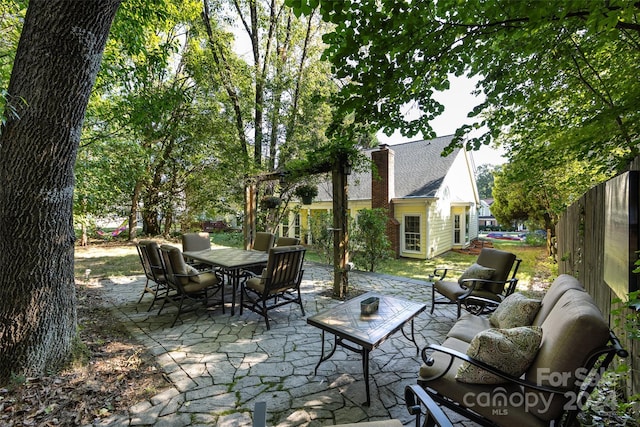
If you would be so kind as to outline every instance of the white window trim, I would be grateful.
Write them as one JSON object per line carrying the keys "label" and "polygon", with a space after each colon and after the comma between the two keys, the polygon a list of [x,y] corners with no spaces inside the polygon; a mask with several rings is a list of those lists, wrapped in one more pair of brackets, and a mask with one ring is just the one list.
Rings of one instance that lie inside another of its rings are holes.
{"label": "white window trim", "polygon": [[402,251],[408,253],[412,253],[419,254],[423,252],[422,250],[415,250],[406,248],[406,217],[418,217],[420,222],[419,227],[420,246],[423,247],[425,240],[422,230],[423,230],[424,219],[423,214],[417,213],[409,213],[403,214],[402,223],[402,236],[401,234]]}
{"label": "white window trim", "polygon": [[[452,239],[453,246],[464,245],[464,238],[463,234],[464,230],[464,215],[457,213],[453,213],[453,223],[452,232],[453,232]],[[459,220],[459,228],[456,228],[456,216]],[[456,241],[456,230],[458,230],[459,241]]]}

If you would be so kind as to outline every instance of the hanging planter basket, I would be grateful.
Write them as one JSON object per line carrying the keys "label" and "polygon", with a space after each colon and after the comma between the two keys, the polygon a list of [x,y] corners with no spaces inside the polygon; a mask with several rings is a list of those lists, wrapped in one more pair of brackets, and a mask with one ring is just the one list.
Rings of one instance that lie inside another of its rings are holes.
{"label": "hanging planter basket", "polygon": [[268,196],[261,199],[260,204],[261,208],[266,209],[275,209],[279,207],[283,201],[279,198],[274,196]]}
{"label": "hanging planter basket", "polygon": [[313,202],[313,198],[318,195],[318,190],[316,186],[308,184],[305,184],[300,186],[295,189],[294,194],[298,196],[301,200],[303,204],[309,205]]}

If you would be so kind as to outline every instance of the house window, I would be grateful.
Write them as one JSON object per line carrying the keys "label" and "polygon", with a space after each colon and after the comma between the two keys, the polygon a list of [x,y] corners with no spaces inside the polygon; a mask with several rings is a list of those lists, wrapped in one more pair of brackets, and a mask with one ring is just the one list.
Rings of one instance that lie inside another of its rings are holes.
{"label": "house window", "polygon": [[294,216],[294,226],[293,224],[294,232],[294,237],[299,238],[301,237],[301,226],[300,215],[301,214],[297,213]]}
{"label": "house window", "polygon": [[470,214],[467,212],[465,215],[465,243],[468,243],[470,240],[469,232]]}
{"label": "house window", "polygon": [[419,252],[421,249],[420,219],[419,216],[404,216],[404,244],[405,250]]}
{"label": "house window", "polygon": [[454,244],[461,244],[461,217],[459,214],[455,214],[454,217]]}
{"label": "house window", "polygon": [[281,230],[281,236],[285,237],[289,237],[289,220],[288,216],[285,215],[282,219]]}

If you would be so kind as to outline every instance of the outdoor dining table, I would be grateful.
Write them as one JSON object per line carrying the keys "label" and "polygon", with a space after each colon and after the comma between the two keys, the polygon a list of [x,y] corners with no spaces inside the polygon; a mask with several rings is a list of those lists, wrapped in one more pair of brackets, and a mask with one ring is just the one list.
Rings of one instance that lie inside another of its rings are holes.
{"label": "outdoor dining table", "polygon": [[225,275],[229,278],[232,285],[232,294],[231,315],[235,315],[235,308],[236,294],[239,288],[240,280],[243,277],[242,270],[254,267],[267,266],[268,253],[263,251],[247,250],[236,248],[212,248],[207,250],[197,251],[187,251],[183,252],[185,257],[213,267],[219,267]]}

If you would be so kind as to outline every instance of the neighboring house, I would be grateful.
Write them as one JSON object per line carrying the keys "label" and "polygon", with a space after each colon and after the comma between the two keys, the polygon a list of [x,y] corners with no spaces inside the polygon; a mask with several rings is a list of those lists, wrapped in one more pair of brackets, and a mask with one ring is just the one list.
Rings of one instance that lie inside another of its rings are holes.
{"label": "neighboring house", "polygon": [[[456,149],[447,157],[441,157],[442,150],[451,142],[453,135],[439,138],[391,145],[381,145],[378,149],[364,151],[371,158],[377,172],[355,173],[349,176],[349,214],[357,217],[357,211],[366,208],[387,208],[390,216],[387,232],[397,256],[422,259],[429,259],[453,248],[465,247],[478,236],[478,220],[479,200],[475,177],[475,168],[471,154],[463,149]],[[329,212],[332,208],[331,182],[319,185],[319,194],[311,205],[303,205],[299,214],[293,215],[286,227],[288,234],[293,234],[295,229],[308,230],[309,218],[321,211]]]}
{"label": "neighboring house", "polygon": [[480,200],[479,219],[479,228],[488,228],[497,227],[498,225],[497,221],[491,212],[491,206],[495,200],[491,198],[487,199]]}

